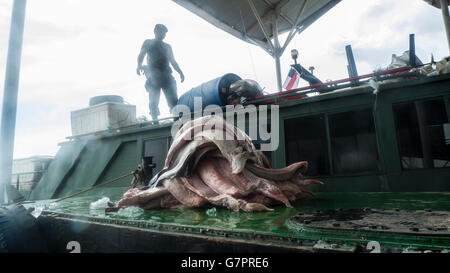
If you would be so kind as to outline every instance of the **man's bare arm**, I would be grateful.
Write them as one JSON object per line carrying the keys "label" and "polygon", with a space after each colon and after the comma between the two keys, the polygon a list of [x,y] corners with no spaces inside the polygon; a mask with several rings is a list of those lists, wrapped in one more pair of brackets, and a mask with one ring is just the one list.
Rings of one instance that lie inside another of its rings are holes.
{"label": "man's bare arm", "polygon": [[146,54],[146,49],[144,45],[146,44],[144,43],[138,56],[137,61],[137,69],[136,71],[138,75],[142,75],[140,73],[142,70],[142,63],[144,58]]}
{"label": "man's bare arm", "polygon": [[173,52],[170,46],[169,48],[169,60],[172,66],[180,75],[181,82],[185,82],[184,81],[185,78],[183,73],[175,59],[173,55]]}

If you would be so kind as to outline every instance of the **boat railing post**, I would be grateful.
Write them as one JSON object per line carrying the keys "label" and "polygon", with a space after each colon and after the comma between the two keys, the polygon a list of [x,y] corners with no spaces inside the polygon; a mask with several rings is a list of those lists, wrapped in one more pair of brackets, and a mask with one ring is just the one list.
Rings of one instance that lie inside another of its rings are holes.
{"label": "boat railing post", "polygon": [[409,60],[411,67],[415,67],[417,66],[416,62],[415,45],[415,34],[410,34],[409,39]]}
{"label": "boat railing post", "polygon": [[[348,71],[349,78],[354,78],[358,77],[358,74],[351,45],[347,45],[345,48],[347,57],[348,65],[347,67]],[[352,85],[357,85],[359,81],[359,80],[356,79],[351,81]]]}

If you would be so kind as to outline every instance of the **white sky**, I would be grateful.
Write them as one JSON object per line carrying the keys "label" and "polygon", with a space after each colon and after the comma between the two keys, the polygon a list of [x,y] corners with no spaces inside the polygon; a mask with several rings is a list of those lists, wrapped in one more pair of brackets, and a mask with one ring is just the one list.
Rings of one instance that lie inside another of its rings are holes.
{"label": "white sky", "polygon": [[[243,78],[256,79],[267,92],[276,91],[276,81],[274,60],[260,48],[247,44],[212,25],[169,0],[83,0],[29,0],[27,5],[14,153],[15,159],[36,155],[54,155],[58,148],[57,143],[71,135],[70,112],[88,106],[89,98],[97,95],[110,94],[120,95],[128,102],[137,106],[137,115],[148,115],[148,98],[144,87],[145,79],[136,75],[136,59],[143,41],[148,38],[153,38],[153,28],[156,23],[164,23],[169,30],[165,41],[172,45],[176,59],[187,78],[181,85],[178,74],[173,72],[178,84],[179,96],[193,87],[229,72],[237,74]],[[416,33],[416,53],[423,62],[429,62],[431,52],[437,60],[449,55],[440,11],[421,0],[344,0],[292,41],[281,60],[283,81],[292,62],[289,52],[296,47],[300,53],[300,63],[306,67],[315,66],[315,75],[322,80],[347,78],[345,45],[352,44],[359,74],[371,73],[374,69],[389,65],[392,53],[399,55],[409,48],[409,33]],[[1,99],[3,95],[3,90],[12,0],[0,0],[0,75]],[[165,98],[161,95],[160,109],[164,116],[168,113]]]}

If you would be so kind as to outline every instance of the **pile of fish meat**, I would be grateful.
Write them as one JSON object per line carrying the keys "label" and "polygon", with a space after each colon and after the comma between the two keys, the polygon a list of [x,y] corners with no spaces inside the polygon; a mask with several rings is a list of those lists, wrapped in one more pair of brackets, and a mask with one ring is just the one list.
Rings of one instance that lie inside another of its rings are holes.
{"label": "pile of fish meat", "polygon": [[116,205],[116,208],[138,206],[144,209],[165,208],[172,208],[181,206],[193,208],[207,206],[213,206],[224,207],[234,211],[271,211],[270,206],[283,204],[287,207],[292,207],[292,203],[300,199],[306,198],[308,194],[313,194],[306,187],[311,184],[323,184],[320,181],[302,178],[308,167],[307,161],[298,162],[282,169],[272,169],[268,160],[263,152],[256,150],[250,138],[242,131],[226,122],[223,118],[213,115],[189,121],[183,125],[177,133],[167,155],[164,168],[151,179],[149,186],[141,189],[133,188],[127,191]]}

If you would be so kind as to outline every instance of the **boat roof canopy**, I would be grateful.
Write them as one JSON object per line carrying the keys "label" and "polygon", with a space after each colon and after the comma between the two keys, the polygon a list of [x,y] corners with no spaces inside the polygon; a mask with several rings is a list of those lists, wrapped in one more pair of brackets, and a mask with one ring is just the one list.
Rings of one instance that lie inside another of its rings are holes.
{"label": "boat roof canopy", "polygon": [[[426,2],[435,7],[439,9],[441,9],[441,1],[439,0],[423,0]],[[450,7],[450,3],[449,1],[449,5]]]}
{"label": "boat roof canopy", "polygon": [[[342,0],[225,0],[173,0],[173,1],[219,28],[244,41],[257,45],[261,47],[274,57],[281,56],[289,42],[296,34],[301,32]],[[287,39],[283,45],[279,45],[278,34],[289,32]]]}

